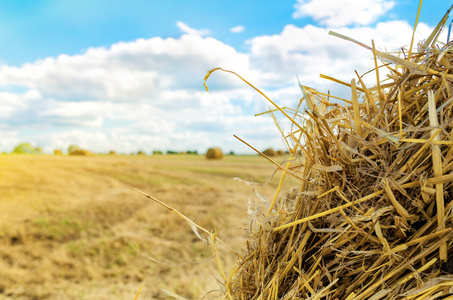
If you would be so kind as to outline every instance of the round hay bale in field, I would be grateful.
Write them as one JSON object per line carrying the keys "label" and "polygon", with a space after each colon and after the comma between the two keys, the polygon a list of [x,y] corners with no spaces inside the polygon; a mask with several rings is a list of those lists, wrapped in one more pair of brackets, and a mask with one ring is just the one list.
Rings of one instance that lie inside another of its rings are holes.
{"label": "round hay bale in field", "polygon": [[63,150],[57,149],[54,150],[54,155],[62,155],[63,154],[62,151]]}
{"label": "round hay bale in field", "polygon": [[76,149],[74,150],[70,152],[69,151],[69,155],[82,156],[94,156],[96,155],[88,150],[84,149]]}
{"label": "round hay bale in field", "polygon": [[117,152],[113,150],[112,149],[109,153],[109,155],[117,155]]}
{"label": "round hay bale in field", "polygon": [[264,154],[269,157],[277,156],[277,152],[272,148],[271,148],[264,150],[263,153]]}
{"label": "round hay bale in field", "polygon": [[223,153],[221,149],[219,148],[209,148],[206,154],[207,159],[222,159],[223,157]]}
{"label": "round hay bale in field", "polygon": [[285,151],[283,150],[278,150],[277,153],[278,156],[281,156],[285,155]]}

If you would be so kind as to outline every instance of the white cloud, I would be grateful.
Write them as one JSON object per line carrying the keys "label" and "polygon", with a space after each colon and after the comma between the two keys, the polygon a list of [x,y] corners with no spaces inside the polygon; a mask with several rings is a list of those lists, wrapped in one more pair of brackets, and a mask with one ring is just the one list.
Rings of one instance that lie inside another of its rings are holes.
{"label": "white cloud", "polygon": [[41,110],[36,112],[36,116],[37,120],[47,123],[52,123],[58,126],[63,125],[68,126],[91,127],[98,128],[102,127],[105,117],[113,118],[113,104],[101,101],[97,102],[64,102],[52,100],[48,100]]}
{"label": "white cloud", "polygon": [[[328,29],[310,25],[300,28],[293,25],[287,25],[281,33],[277,35],[256,37],[249,42],[251,48],[250,53],[250,60],[251,68],[260,72],[265,85],[273,85],[280,86],[289,82],[294,82],[297,74],[303,84],[321,88],[331,87],[327,81],[318,77],[320,73],[332,76],[345,81],[349,81],[355,77],[354,70],[363,73],[373,68],[371,52],[355,44],[330,35]],[[406,21],[390,21],[392,22],[379,23],[374,27],[349,28],[345,27],[335,30],[344,35],[365,43],[371,45],[371,39],[374,39],[377,48],[393,50],[410,43],[413,28]],[[418,29],[417,39],[429,36],[430,30],[427,25],[420,23]]]}
{"label": "white cloud", "polygon": [[18,135],[18,131],[7,128],[6,129],[0,128],[0,134],[2,137],[0,140],[0,146],[1,152],[6,152],[4,151],[10,152],[13,150],[14,146],[16,146],[20,143],[22,142],[19,136]]}
{"label": "white cloud", "polygon": [[176,23],[179,29],[185,33],[188,34],[192,35],[205,36],[210,34],[210,31],[206,29],[195,29],[190,27],[186,24],[181,21],[177,21],[177,23]]}
{"label": "white cloud", "polygon": [[350,25],[368,25],[374,22],[388,11],[395,5],[395,1],[391,0],[297,0],[298,3],[295,6],[296,10],[293,15],[293,18],[311,17],[315,21],[322,25],[326,25],[330,27],[340,27]]}
{"label": "white cloud", "polygon": [[[107,151],[114,148],[121,152],[128,152],[138,148],[186,150],[190,148],[201,151],[213,144],[224,144],[235,132],[231,124],[235,124],[237,119],[243,117],[243,107],[255,108],[254,102],[260,97],[253,91],[244,88],[244,84],[233,76],[218,72],[209,79],[209,85],[216,93],[208,93],[204,90],[203,79],[207,71],[218,66],[234,70],[249,78],[256,77],[250,69],[248,56],[217,40],[193,35],[184,35],[176,39],[155,38],[127,43],[120,42],[108,48],[90,48],[83,54],[71,56],[63,55],[53,58],[48,58],[18,67],[1,66],[0,71],[0,86],[7,91],[17,85],[26,91],[21,93],[0,92],[0,99],[3,109],[0,116],[0,123],[10,124],[18,129],[18,136],[29,142],[39,145],[49,152],[54,148],[66,149],[70,144],[79,144],[94,151]],[[22,132],[32,127],[37,128],[32,136]],[[235,91],[229,95],[228,89]],[[216,119],[223,119],[220,124]]]}
{"label": "white cloud", "polygon": [[[11,132],[0,144],[0,151],[10,151],[18,142],[31,142],[49,152],[56,148],[66,149],[73,143],[100,153],[114,149],[119,152],[129,152],[173,149],[180,151],[192,149],[201,152],[214,145],[221,146],[226,151],[245,152],[250,150],[232,137],[235,133],[260,149],[270,147],[279,148],[284,147],[278,132],[269,116],[253,117],[257,113],[268,110],[269,104],[263,97],[231,73],[214,72],[208,82],[211,93],[204,92],[203,78],[207,71],[218,66],[235,71],[264,92],[273,100],[282,106],[296,107],[301,96],[296,79],[297,74],[302,83],[325,91],[332,90],[332,94],[347,97],[349,91],[318,77],[320,72],[348,82],[354,77],[354,69],[361,73],[373,68],[371,52],[357,45],[329,35],[327,29],[310,25],[299,27],[288,25],[279,34],[258,36],[248,41],[249,51],[243,54],[216,39],[186,34],[178,38],[155,38],[116,43],[109,48],[90,48],[84,54],[70,56],[66,55],[41,60],[18,67],[1,66],[0,71],[0,100],[2,107],[0,114],[0,133]],[[406,21],[379,22],[373,26],[352,28],[342,27],[335,31],[368,44],[374,39],[378,48],[391,50],[410,43],[412,28]],[[416,39],[429,36],[430,28],[420,22]],[[14,92],[17,86],[21,92]]]}
{"label": "white cloud", "polygon": [[245,29],[246,28],[242,25],[240,25],[230,28],[230,32],[235,33],[239,33],[244,31]]}
{"label": "white cloud", "polygon": [[61,100],[76,101],[107,99],[113,101],[137,101],[151,97],[155,97],[161,90],[179,88],[201,88],[203,78],[207,70],[220,65],[238,70],[248,69],[248,59],[247,55],[239,53],[233,48],[212,38],[204,38],[192,35],[184,35],[178,39],[166,38],[141,39],[128,43],[122,42],[112,45],[110,49],[100,48],[89,48],[85,54],[71,56],[61,55],[55,58],[49,58],[17,67],[1,66],[0,71],[0,86],[17,85],[39,90],[43,97],[57,98]]}

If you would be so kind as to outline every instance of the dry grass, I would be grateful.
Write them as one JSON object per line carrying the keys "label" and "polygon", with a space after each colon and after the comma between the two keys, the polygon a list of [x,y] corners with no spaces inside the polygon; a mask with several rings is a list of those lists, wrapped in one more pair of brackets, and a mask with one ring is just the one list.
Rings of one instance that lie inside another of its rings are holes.
{"label": "dry grass", "polygon": [[[130,189],[131,186],[149,193],[175,207],[207,229],[223,228],[220,237],[234,248],[240,248],[244,237],[243,229],[246,216],[244,206],[253,193],[252,188],[232,179],[235,177],[263,182],[273,174],[274,167],[257,156],[228,156],[219,161],[209,161],[203,156],[129,156],[111,155],[91,157],[75,156],[45,156],[3,155],[0,159],[0,299],[131,299],[143,282],[140,299],[167,299],[166,295],[159,290],[163,288],[191,299],[198,298],[211,289],[218,289],[215,266],[212,262],[193,264],[208,259],[212,256],[210,248],[196,238],[185,221]],[[259,190],[271,197],[279,179],[274,177],[269,186]],[[230,265],[236,258],[225,248],[219,247],[219,252]],[[163,263],[153,262],[146,255]],[[139,255],[132,245],[141,251]]]}

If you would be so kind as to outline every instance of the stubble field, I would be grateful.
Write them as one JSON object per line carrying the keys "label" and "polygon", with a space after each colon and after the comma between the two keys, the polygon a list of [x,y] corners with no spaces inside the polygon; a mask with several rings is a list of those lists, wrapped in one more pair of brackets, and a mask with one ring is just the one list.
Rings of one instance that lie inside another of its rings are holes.
{"label": "stubble field", "polygon": [[[133,299],[139,287],[144,284],[139,299],[168,299],[162,288],[191,299],[199,299],[207,292],[218,289],[218,276],[210,248],[198,239],[184,220],[131,189],[133,187],[153,196],[175,208],[200,225],[209,230],[217,230],[220,238],[238,252],[243,247],[247,215],[247,201],[254,196],[253,188],[233,179],[237,177],[246,180],[263,183],[274,174],[276,168],[263,158],[256,156],[228,156],[221,160],[212,161],[197,155],[129,156],[116,155],[89,157],[30,155],[1,155],[0,160],[0,299]],[[260,193],[271,200],[275,192],[281,173],[277,172],[266,187],[259,187]],[[225,248],[218,246],[226,267],[231,266],[236,258]],[[282,191],[286,191],[296,183],[287,179]],[[219,292],[212,292],[204,299],[215,299]],[[278,157],[277,161],[282,162],[285,157]]]}

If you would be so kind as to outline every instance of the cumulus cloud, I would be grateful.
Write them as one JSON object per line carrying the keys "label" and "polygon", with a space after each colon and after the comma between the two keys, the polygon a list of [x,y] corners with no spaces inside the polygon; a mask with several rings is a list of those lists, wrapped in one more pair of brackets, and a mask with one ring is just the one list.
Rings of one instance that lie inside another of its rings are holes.
{"label": "cumulus cloud", "polygon": [[[354,70],[363,73],[373,68],[371,52],[359,46],[330,35],[328,29],[309,25],[301,28],[293,25],[287,25],[280,34],[269,36],[259,36],[249,41],[250,47],[250,60],[251,68],[260,72],[266,85],[274,85],[279,86],[294,80],[296,73],[304,84],[322,87],[326,87],[326,81],[319,78],[319,73],[330,75],[348,81],[355,76]],[[372,27],[349,28],[345,27],[337,29],[337,32],[370,45],[373,38],[377,47],[383,50],[395,50],[402,46],[401,42],[406,42],[406,47],[410,42],[413,28],[406,21],[389,21],[391,22],[379,23]],[[416,39],[429,36],[430,28],[424,24],[419,24]]]}
{"label": "cumulus cloud", "polygon": [[[253,110],[256,101],[262,101],[257,94],[247,88],[236,78],[218,72],[209,79],[209,86],[218,93],[214,94],[204,91],[203,78],[207,71],[218,66],[237,71],[245,76],[256,77],[249,67],[249,58],[247,54],[237,52],[234,48],[217,40],[193,35],[183,35],[178,39],[168,38],[141,39],[127,43],[117,43],[108,48],[91,48],[81,55],[51,57],[18,67],[2,66],[0,70],[0,85],[5,91],[0,93],[0,99],[3,108],[0,114],[0,122],[16,126],[22,131],[32,127],[56,131],[53,135],[34,133],[32,139],[22,134],[23,138],[40,145],[50,153],[53,147],[65,148],[70,144],[82,144],[95,151],[107,151],[112,148],[122,152],[127,152],[134,148],[187,150],[189,146],[201,151],[213,144],[221,145],[233,135],[232,125],[244,113],[243,109]],[[19,93],[11,92],[12,87],[18,87],[26,91]],[[228,89],[236,91],[229,95]],[[221,122],[214,121],[223,118]]]}
{"label": "cumulus cloud", "polygon": [[293,15],[293,18],[311,17],[315,21],[322,25],[325,25],[331,27],[338,27],[350,25],[367,25],[371,24],[388,11],[395,5],[395,1],[391,0],[316,0],[297,0],[298,3],[294,5],[296,10]]}
{"label": "cumulus cloud", "polygon": [[240,25],[230,28],[230,32],[235,33],[239,33],[244,31],[245,29],[246,28],[242,25]]}
{"label": "cumulus cloud", "polygon": [[176,23],[180,30],[187,34],[202,36],[205,36],[210,34],[210,31],[206,29],[195,29],[190,27],[186,24],[181,21],[177,21],[177,23]]}
{"label": "cumulus cloud", "polygon": [[239,53],[232,47],[212,38],[204,38],[193,35],[184,35],[177,39],[170,38],[164,39],[160,38],[142,39],[133,42],[125,43],[121,42],[113,45],[108,49],[102,48],[90,48],[84,54],[71,56],[61,55],[55,58],[50,57],[33,63],[28,63],[20,67],[1,66],[0,71],[0,86],[16,85],[38,90],[44,97],[57,98],[61,100],[76,101],[83,101],[101,99],[106,99],[114,101],[137,101],[154,96],[164,89],[170,90],[176,88],[191,88],[202,87],[202,80],[207,70],[220,65],[229,68],[233,68],[242,70],[248,68],[248,59],[247,55]]}
{"label": "cumulus cloud", "polygon": [[[0,67],[0,100],[2,107],[0,114],[0,133],[11,132],[0,143],[0,151],[10,151],[19,142],[32,142],[50,152],[55,148],[67,149],[70,144],[77,144],[95,151],[104,152],[114,149],[119,152],[129,152],[173,149],[180,151],[192,149],[202,152],[211,146],[218,145],[226,151],[252,152],[233,137],[233,133],[244,138],[259,149],[271,146],[275,148],[284,147],[278,132],[269,116],[253,117],[257,113],[269,110],[269,105],[263,97],[232,74],[214,72],[208,82],[211,93],[204,92],[203,78],[207,71],[218,66],[237,72],[282,106],[295,107],[301,98],[295,75],[305,84],[338,95],[338,91],[347,98],[349,91],[335,90],[339,86],[319,78],[319,72],[347,81],[354,77],[354,69],[361,73],[374,68],[371,52],[354,44],[329,35],[326,28],[309,25],[302,27],[287,25],[279,34],[258,36],[248,41],[249,51],[242,53],[214,38],[184,33],[180,38],[155,38],[117,43],[108,48],[91,48],[79,55],[51,57],[17,67],[4,66]],[[340,33],[368,44],[374,39],[378,48],[391,50],[409,44],[413,28],[405,21],[379,22],[372,26],[335,29]],[[429,26],[419,23],[416,40],[427,37],[430,32]]]}

